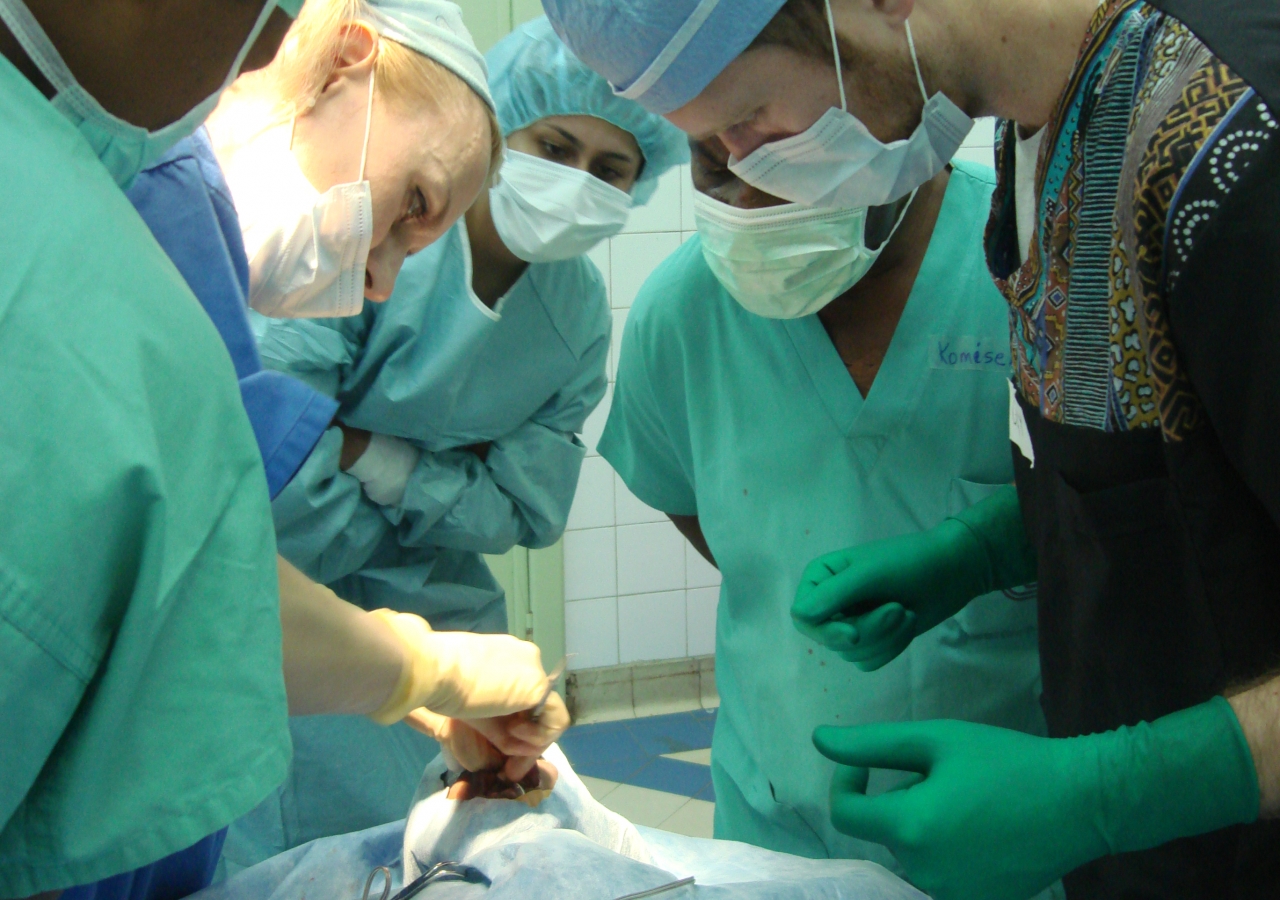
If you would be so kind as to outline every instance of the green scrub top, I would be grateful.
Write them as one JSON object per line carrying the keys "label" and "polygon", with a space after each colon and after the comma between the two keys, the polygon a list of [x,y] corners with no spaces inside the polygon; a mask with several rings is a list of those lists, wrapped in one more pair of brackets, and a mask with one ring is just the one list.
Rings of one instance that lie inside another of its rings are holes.
{"label": "green scrub top", "polygon": [[0,61],[0,176],[7,214],[0,219],[0,504],[0,825],[0,897],[19,897],[94,881],[147,864],[205,838],[251,808],[285,776],[289,754],[273,529],[263,467],[229,355],[210,320],[83,137],[5,60]]}
{"label": "green scrub top", "polygon": [[[798,633],[789,612],[802,571],[820,553],[931,527],[1013,480],[1008,431],[1008,310],[986,273],[981,241],[995,178],[988,169],[956,164],[926,256],[878,375],[864,401],[816,315],[785,322],[752,315],[735,302],[708,270],[694,236],[651,275],[632,307],[623,340],[614,400],[600,449],[640,500],[671,515],[696,515],[723,576],[717,620],[716,678],[721,700],[713,744],[712,770],[716,799],[714,835],[809,857],[865,857],[897,869],[887,849],[842,835],[830,824],[828,794],[833,767],[810,743],[815,725],[944,718],[966,719],[1043,734],[1034,603],[989,594],[911,644],[899,658],[875,673],[864,673]],[[872,772],[873,794],[893,783],[892,773]]]}

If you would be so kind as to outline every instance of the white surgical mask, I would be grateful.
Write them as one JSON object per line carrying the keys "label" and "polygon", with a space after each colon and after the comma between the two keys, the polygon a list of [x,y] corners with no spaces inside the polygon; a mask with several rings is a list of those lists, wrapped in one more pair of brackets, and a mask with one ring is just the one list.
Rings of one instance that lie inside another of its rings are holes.
{"label": "white surgical mask", "polygon": [[905,204],[889,236],[874,250],[865,246],[866,208],[843,209],[815,208],[793,204],[757,209],[739,209],[697,192],[694,201],[695,218],[704,257],[711,271],[730,294],[749,311],[766,318],[791,319],[814,314],[849,289],[870,270],[902,220],[909,203]]}
{"label": "white surgical mask", "polygon": [[[923,81],[909,22],[904,23],[918,85],[925,101],[921,122],[909,138],[886,144],[877,139],[857,118],[848,113],[838,49],[834,56],[841,103],[840,109],[831,108],[803,133],[762,145],[743,160],[730,160],[729,169],[738,177],[766,193],[804,205],[843,208],[879,206],[892,203],[929,181],[949,163],[975,122],[941,92],[929,97]],[[836,34],[829,0],[826,8],[834,47]]]}
{"label": "white surgical mask", "polygon": [[569,259],[586,253],[602,240],[618,233],[624,226],[632,206],[632,196],[586,172],[517,151],[507,150],[498,183],[489,192],[490,211],[496,229],[503,242],[516,257],[528,262],[546,262]]}
{"label": "white surgical mask", "polygon": [[224,175],[233,195],[250,264],[250,307],[264,315],[277,318],[337,317],[355,315],[363,309],[366,269],[373,231],[371,188],[364,176],[372,109],[374,80],[371,73],[359,180],[334,186],[321,194],[304,175],[292,150],[292,122],[265,129],[224,159]]}
{"label": "white surgical mask", "polygon": [[78,83],[58,51],[22,0],[0,0],[0,17],[27,54],[57,92],[51,102],[81,133],[119,186],[127,190],[139,172],[156,162],[178,142],[193,133],[215,108],[222,93],[238,75],[244,60],[277,4],[272,0],[265,4],[220,88],[175,122],[154,131],[130,123],[109,112]]}

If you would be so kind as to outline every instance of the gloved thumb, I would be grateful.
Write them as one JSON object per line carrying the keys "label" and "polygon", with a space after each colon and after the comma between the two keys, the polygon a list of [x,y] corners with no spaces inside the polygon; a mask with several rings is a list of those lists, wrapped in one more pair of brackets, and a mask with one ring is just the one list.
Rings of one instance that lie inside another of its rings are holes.
{"label": "gloved thumb", "polygon": [[886,723],[849,727],[819,726],[813,734],[813,745],[826,757],[842,765],[928,773],[934,762],[934,743],[922,727],[923,723],[906,722],[902,723]]}

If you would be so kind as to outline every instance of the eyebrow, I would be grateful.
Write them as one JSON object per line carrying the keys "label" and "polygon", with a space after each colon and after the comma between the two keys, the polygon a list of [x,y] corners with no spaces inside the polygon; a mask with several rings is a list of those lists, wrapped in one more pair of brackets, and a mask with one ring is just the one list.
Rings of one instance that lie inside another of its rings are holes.
{"label": "eyebrow", "polygon": [[583,143],[574,135],[570,132],[560,127],[553,124],[547,123],[550,128],[558,133],[577,150],[582,150],[584,147]]}

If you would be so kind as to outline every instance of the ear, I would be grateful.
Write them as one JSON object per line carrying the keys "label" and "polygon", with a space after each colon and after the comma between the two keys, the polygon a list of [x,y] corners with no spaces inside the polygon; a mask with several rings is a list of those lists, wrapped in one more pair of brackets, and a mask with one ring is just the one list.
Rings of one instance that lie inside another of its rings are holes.
{"label": "ear", "polygon": [[324,85],[324,91],[341,79],[357,77],[362,80],[373,65],[376,58],[379,38],[376,32],[365,22],[349,22],[342,27],[342,35],[339,52],[334,62],[334,66]]}

